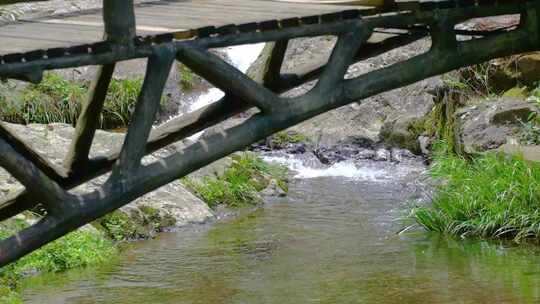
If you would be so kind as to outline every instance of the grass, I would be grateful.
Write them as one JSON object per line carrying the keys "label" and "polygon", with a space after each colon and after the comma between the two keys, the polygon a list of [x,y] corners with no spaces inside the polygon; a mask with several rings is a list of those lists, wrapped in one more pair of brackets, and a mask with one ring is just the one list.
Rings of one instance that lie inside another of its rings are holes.
{"label": "grass", "polygon": [[426,116],[420,119],[415,120],[408,126],[408,130],[413,136],[413,138],[417,138],[422,135],[424,135],[444,141],[451,147],[455,147],[455,120],[456,102],[452,100],[448,100],[447,102],[437,102],[430,113]]}
{"label": "grass", "polygon": [[269,145],[276,149],[285,148],[289,144],[307,143],[311,142],[310,138],[303,134],[293,131],[282,131],[275,134],[270,137]]}
{"label": "grass", "polygon": [[[540,145],[540,117],[539,113],[531,113],[529,116],[527,121],[522,122],[521,131],[519,135],[520,136],[519,140],[521,144],[528,145]],[[538,107],[540,107],[540,83],[537,83],[533,89],[528,92],[528,96],[527,101],[528,101],[534,104]]]}
{"label": "grass", "polygon": [[[100,264],[108,261],[117,254],[117,250],[113,243],[96,231],[86,230],[78,230],[67,235],[56,241],[51,243],[24,257],[15,263],[11,264],[0,269],[0,303],[22,303],[17,292],[24,277],[30,274],[50,272],[59,272],[74,268]],[[10,224],[0,224],[0,239],[4,239],[26,226],[25,222],[18,220],[10,221]]]}
{"label": "grass", "polygon": [[470,160],[458,156],[448,151],[447,144],[438,143],[434,156],[434,162],[428,171],[429,175],[440,182],[430,206],[416,207],[411,214],[412,218],[427,230],[462,237],[472,237],[508,239],[518,242],[531,239],[540,240],[540,165],[529,163],[518,157],[492,153],[487,153]]}
{"label": "grass", "polygon": [[[7,122],[23,124],[38,123],[42,124],[59,123],[75,124],[81,110],[81,105],[88,97],[88,85],[69,81],[54,73],[45,73],[43,81],[36,85],[29,85],[23,89],[20,95],[9,99],[4,96],[0,96],[0,119]],[[142,85],[142,79],[112,79],[100,120],[100,128],[107,129],[125,127],[129,123],[132,111]]]}
{"label": "grass", "polygon": [[144,80],[140,79],[124,79],[120,80],[114,79],[111,81],[108,93],[104,105],[100,121],[101,128],[108,129],[127,126],[130,122],[131,114],[133,110]]}
{"label": "grass", "polygon": [[139,239],[144,237],[146,233],[142,224],[137,222],[122,211],[117,210],[110,213],[95,221],[94,224],[95,227],[101,230],[111,239],[115,241],[125,241]]}
{"label": "grass", "polygon": [[180,80],[180,87],[186,91],[192,90],[195,86],[195,74],[185,65],[181,63],[178,63],[177,66]]}
{"label": "grass", "polygon": [[240,156],[236,155],[232,156],[233,161],[230,167],[226,169],[222,175],[217,177],[206,177],[200,182],[192,180],[187,178],[183,180],[184,184],[193,191],[212,208],[222,204],[232,207],[242,207],[260,203],[261,198],[258,193],[267,187],[271,179],[275,179],[280,187],[287,192],[286,169],[280,166],[271,165],[263,161],[260,157],[247,153]]}

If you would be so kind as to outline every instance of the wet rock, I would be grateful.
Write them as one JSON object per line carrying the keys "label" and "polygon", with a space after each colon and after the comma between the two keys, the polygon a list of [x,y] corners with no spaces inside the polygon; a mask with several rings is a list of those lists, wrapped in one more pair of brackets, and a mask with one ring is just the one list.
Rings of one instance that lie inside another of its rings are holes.
{"label": "wet rock", "polygon": [[338,149],[340,148],[331,148],[331,149],[322,147],[324,148],[314,149],[313,153],[319,160],[322,164],[329,165],[346,160],[347,158],[343,155],[342,155],[340,150]]}
{"label": "wet rock", "polygon": [[375,151],[375,155],[373,158],[373,160],[378,161],[386,161],[390,160],[391,156],[391,152],[386,149],[382,149],[382,148]]}
{"label": "wet rock", "polygon": [[463,108],[456,112],[456,138],[458,150],[467,153],[472,153],[495,149],[506,143],[509,139],[517,136],[521,126],[521,122],[526,121],[530,114],[534,112],[538,112],[538,107],[532,104],[522,100],[499,98],[500,99],[488,100],[481,104]]}
{"label": "wet rock", "polygon": [[370,149],[360,149],[356,155],[354,157],[355,160],[359,160],[372,159],[374,158],[376,153],[374,150]]}
{"label": "wet rock", "polygon": [[417,140],[418,140],[419,145],[421,153],[424,155],[428,155],[430,152],[430,148],[432,144],[432,138],[431,138],[427,136],[419,136]]}
{"label": "wet rock", "polygon": [[[157,210],[160,218],[170,223],[174,222],[174,226],[181,226],[189,223],[204,222],[213,217],[213,213],[207,205],[184,188],[180,181],[175,181],[138,199],[121,209],[128,215],[134,215],[134,208],[140,211],[150,208]],[[74,132],[74,128],[66,124],[54,124],[46,125],[32,124],[27,126],[11,124],[5,125],[16,134],[20,135],[26,142],[56,165],[61,166]],[[95,157],[102,155],[123,144],[124,134],[106,132],[97,130],[90,156]],[[0,170],[0,183],[1,195],[8,195],[22,189],[21,185],[17,182],[4,170]],[[109,176],[105,175],[74,189],[73,193],[86,193],[98,189]],[[171,151],[164,150],[143,158],[144,163],[156,161],[157,157],[165,155]]]}
{"label": "wet rock", "polygon": [[271,179],[269,183],[265,189],[260,192],[260,195],[264,197],[283,197],[287,195],[287,193],[278,183],[275,179]]}
{"label": "wet rock", "polygon": [[304,143],[294,143],[296,144],[291,144],[287,147],[286,151],[290,154],[302,154],[306,153],[307,149],[307,145]]}
{"label": "wet rock", "polygon": [[415,155],[411,152],[409,150],[396,148],[392,148],[390,152],[391,152],[391,161],[399,163],[407,159],[411,159],[416,158],[416,155]]}

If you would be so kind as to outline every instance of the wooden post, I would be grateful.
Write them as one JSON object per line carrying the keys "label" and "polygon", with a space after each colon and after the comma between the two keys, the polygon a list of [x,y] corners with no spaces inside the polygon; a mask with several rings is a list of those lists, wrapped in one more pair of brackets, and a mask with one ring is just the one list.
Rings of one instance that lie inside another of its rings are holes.
{"label": "wooden post", "polygon": [[[80,114],[78,118],[74,137],[64,163],[68,176],[80,175],[87,170],[88,161],[88,157],[96,130],[98,126],[100,117],[115,68],[115,63],[105,65],[101,66],[97,69],[95,78],[89,90],[91,92],[89,98],[83,106]],[[104,32],[104,38],[113,42],[123,44],[131,44],[136,33],[134,9],[132,0],[121,1],[119,0],[104,0],[103,6]]]}

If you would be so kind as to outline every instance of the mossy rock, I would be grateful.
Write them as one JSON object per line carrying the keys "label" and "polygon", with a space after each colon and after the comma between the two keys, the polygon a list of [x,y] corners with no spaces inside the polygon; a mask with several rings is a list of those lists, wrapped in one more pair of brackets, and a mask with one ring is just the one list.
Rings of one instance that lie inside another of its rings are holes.
{"label": "mossy rock", "polygon": [[526,100],[529,94],[527,87],[524,86],[522,87],[517,86],[510,89],[503,93],[502,97],[509,98],[517,99],[521,99]]}
{"label": "mossy rock", "polygon": [[156,231],[161,231],[167,228],[172,227],[176,225],[176,219],[172,215],[162,212],[156,208],[152,207],[148,205],[142,205],[138,207],[144,216],[144,223],[150,226]]}
{"label": "mossy rock", "polygon": [[133,210],[131,216],[121,210],[117,210],[95,221],[94,226],[99,229],[102,229],[107,235],[107,236],[116,241],[121,241],[145,238],[149,238],[149,232],[141,222],[145,222],[142,217],[134,216]]}

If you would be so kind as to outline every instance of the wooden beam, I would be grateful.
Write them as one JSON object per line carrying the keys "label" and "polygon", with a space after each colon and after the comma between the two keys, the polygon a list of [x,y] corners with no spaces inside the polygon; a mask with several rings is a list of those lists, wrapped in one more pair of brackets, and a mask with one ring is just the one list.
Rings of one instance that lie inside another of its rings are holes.
{"label": "wooden beam", "polygon": [[244,74],[215,55],[188,45],[183,45],[178,48],[177,58],[192,70],[206,79],[214,85],[226,93],[251,104],[266,112],[271,112],[275,107],[279,107],[278,97],[268,89],[254,81]]}
{"label": "wooden beam", "polygon": [[175,55],[175,50],[170,46],[162,46],[154,55],[149,58],[145,78],[141,90],[123,146],[117,162],[107,183],[119,184],[124,185],[130,182],[140,166],[142,157],[145,155],[148,138],[160,104],[163,91],[170,72],[171,66],[174,61]]}

